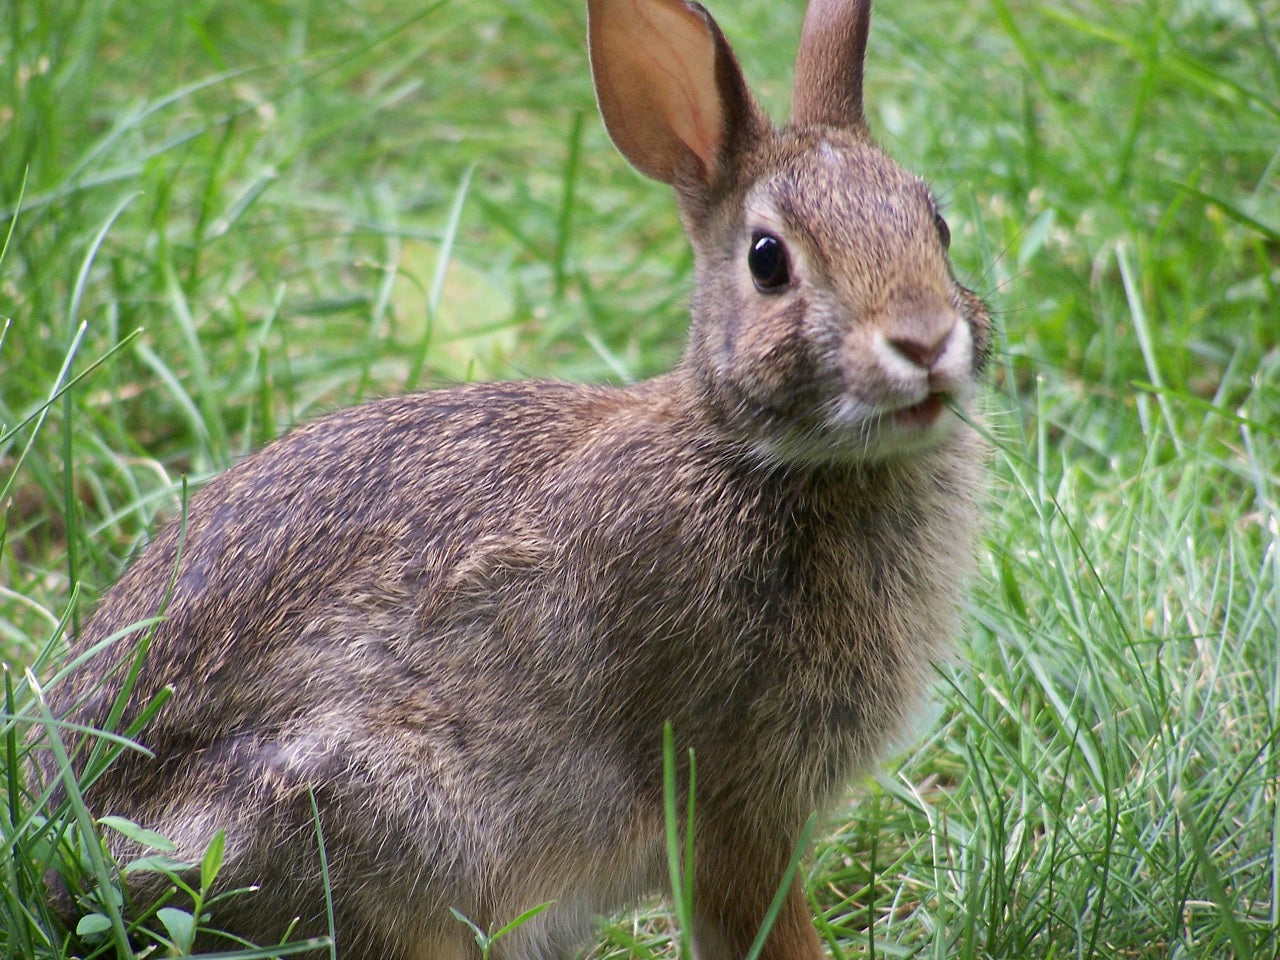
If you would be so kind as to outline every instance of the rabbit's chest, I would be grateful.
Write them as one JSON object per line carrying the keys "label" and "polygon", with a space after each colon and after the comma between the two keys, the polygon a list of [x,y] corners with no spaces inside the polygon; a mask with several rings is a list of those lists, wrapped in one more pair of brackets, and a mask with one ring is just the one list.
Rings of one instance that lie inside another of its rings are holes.
{"label": "rabbit's chest", "polygon": [[804,530],[795,545],[793,568],[777,571],[771,611],[758,619],[758,634],[741,666],[742,687],[753,688],[749,709],[740,717],[741,729],[725,733],[754,746],[757,762],[780,781],[794,783],[807,798],[827,797],[847,780],[852,770],[870,763],[886,741],[900,733],[931,679],[937,662],[945,658],[957,629],[961,585],[970,562],[968,541],[949,539],[926,524],[904,528],[891,517],[858,515],[833,518]]}

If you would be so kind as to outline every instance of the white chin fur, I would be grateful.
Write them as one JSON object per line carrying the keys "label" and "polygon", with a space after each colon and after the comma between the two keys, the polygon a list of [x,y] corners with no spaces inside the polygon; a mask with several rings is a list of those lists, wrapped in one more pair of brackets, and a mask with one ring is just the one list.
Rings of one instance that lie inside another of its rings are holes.
{"label": "white chin fur", "polygon": [[963,396],[953,397],[929,424],[903,424],[889,411],[867,405],[847,395],[836,401],[821,427],[807,431],[800,428],[757,440],[752,444],[755,454],[767,463],[809,466],[817,466],[841,463],[869,463],[911,456],[932,448],[953,434],[961,426],[961,419],[952,407],[963,400]]}

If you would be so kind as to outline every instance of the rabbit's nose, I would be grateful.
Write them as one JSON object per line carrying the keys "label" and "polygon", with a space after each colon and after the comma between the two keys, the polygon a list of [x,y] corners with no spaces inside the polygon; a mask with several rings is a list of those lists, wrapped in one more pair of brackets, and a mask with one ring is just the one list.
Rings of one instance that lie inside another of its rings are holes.
{"label": "rabbit's nose", "polygon": [[953,322],[940,329],[931,329],[923,331],[900,332],[887,336],[886,340],[890,347],[907,360],[924,370],[931,370],[944,350],[955,323]]}

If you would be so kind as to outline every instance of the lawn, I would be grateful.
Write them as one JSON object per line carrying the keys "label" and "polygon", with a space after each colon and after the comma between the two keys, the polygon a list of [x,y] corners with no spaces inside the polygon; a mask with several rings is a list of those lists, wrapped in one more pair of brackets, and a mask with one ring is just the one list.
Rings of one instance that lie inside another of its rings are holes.
{"label": "lawn", "polygon": [[[1274,958],[1280,951],[1280,68],[1279,0],[968,0],[880,0],[872,33],[866,90],[870,127],[899,162],[926,177],[947,206],[956,276],[987,298],[1000,329],[986,403],[994,452],[987,528],[964,641],[914,732],[827,823],[801,869],[833,957],[1062,958]],[[691,260],[668,189],[635,175],[609,144],[594,107],[584,43],[585,9],[570,0],[405,4],[296,1],[12,0],[0,15],[0,463],[0,656],[6,667],[0,758],[0,957],[77,956],[31,886],[46,850],[21,787],[41,704],[31,677],[50,683],[75,627],[162,520],[179,513],[182,494],[294,424],[371,397],[475,379],[539,376],[622,383],[668,369],[682,349]],[[712,0],[711,7],[774,118],[784,118],[802,3]],[[659,904],[604,928],[594,957],[675,957],[667,914]]]}

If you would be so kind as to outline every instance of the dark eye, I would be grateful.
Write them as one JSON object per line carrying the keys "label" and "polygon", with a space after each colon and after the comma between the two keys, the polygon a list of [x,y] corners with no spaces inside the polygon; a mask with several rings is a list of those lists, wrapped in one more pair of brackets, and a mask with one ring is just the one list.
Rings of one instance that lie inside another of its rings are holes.
{"label": "dark eye", "polygon": [[786,286],[789,281],[789,271],[785,247],[779,238],[769,233],[757,232],[753,234],[747,260],[755,285],[762,292],[775,292]]}
{"label": "dark eye", "polygon": [[949,250],[951,239],[951,234],[950,229],[946,221],[939,212],[934,214],[935,224],[939,238],[944,249]]}

